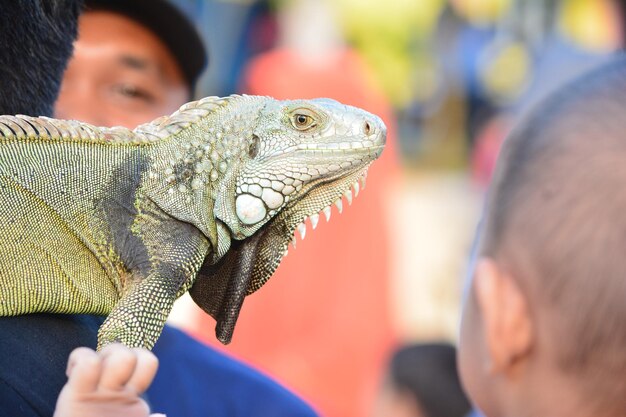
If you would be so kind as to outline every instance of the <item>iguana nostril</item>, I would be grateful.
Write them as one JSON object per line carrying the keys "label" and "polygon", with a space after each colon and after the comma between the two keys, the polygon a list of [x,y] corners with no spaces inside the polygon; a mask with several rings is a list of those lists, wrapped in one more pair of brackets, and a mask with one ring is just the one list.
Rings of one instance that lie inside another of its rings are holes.
{"label": "iguana nostril", "polygon": [[371,124],[367,121],[365,121],[364,128],[364,133],[369,136],[372,132],[373,130]]}

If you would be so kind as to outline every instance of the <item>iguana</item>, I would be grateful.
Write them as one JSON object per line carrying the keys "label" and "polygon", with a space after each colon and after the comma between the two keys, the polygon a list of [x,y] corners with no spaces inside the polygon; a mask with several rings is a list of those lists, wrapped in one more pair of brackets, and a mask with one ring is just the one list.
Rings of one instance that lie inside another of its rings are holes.
{"label": "iguana", "polygon": [[256,96],[232,96],[223,98],[210,97],[183,105],[178,111],[131,130],[122,127],[102,128],[75,121],[64,121],[44,117],[0,116],[0,315],[17,315],[37,312],[109,315],[98,332],[98,348],[117,340],[130,347],[152,347],[157,340],[175,299],[188,290],[196,303],[217,320],[216,333],[220,342],[229,343],[244,297],[258,289],[273,275],[297,229],[304,238],[307,217],[315,228],[321,211],[328,217],[333,203],[341,210],[342,195],[352,202],[352,187],[357,194],[371,162],[381,154],[386,140],[386,129],[379,117],[329,99],[282,101]]}

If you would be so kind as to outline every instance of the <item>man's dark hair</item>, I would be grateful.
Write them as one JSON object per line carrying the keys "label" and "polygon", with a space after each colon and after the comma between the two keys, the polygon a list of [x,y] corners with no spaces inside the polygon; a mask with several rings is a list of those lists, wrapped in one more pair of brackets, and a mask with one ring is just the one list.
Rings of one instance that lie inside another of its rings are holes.
{"label": "man's dark hair", "polygon": [[421,410],[428,417],[462,417],[468,414],[471,409],[470,404],[462,389],[456,366],[456,351],[453,346],[445,343],[430,343],[405,346],[394,353],[390,365],[390,379],[396,390],[408,393],[415,398]]}
{"label": "man's dark hair", "polygon": [[480,251],[493,258],[515,277],[526,294],[536,323],[551,339],[548,346],[561,369],[599,394],[592,397],[609,406],[626,408],[626,255],[626,60],[621,58],[571,83],[543,103],[504,143],[488,205]]}
{"label": "man's dark hair", "polygon": [[192,95],[198,80],[208,63],[208,57],[207,48],[202,38],[196,28],[191,18],[178,7],[166,0],[85,0],[85,11],[92,11],[103,10],[118,13],[127,17],[146,27],[161,40],[171,53],[182,72],[184,78],[190,88]]}
{"label": "man's dark hair", "polygon": [[63,72],[72,53],[72,42],[76,36],[77,20],[82,4],[81,0],[1,0],[0,5],[0,44],[2,59],[0,66],[0,114],[23,114],[35,116],[40,115],[51,116],[58,93]]}

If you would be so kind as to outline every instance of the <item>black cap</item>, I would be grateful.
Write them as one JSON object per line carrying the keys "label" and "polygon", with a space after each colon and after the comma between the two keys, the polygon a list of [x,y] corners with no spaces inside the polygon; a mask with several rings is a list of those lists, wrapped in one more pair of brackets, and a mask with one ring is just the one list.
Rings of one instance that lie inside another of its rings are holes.
{"label": "black cap", "polygon": [[85,10],[107,10],[124,15],[142,24],[158,36],[171,52],[177,61],[192,91],[195,87],[196,82],[208,63],[208,55],[203,41],[191,20],[179,9],[165,0],[85,0]]}

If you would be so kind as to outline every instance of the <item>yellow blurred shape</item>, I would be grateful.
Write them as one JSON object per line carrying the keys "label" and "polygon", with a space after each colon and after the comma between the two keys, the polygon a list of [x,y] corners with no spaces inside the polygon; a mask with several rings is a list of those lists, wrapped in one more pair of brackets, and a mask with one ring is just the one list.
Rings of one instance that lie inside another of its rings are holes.
{"label": "yellow blurred shape", "polygon": [[619,20],[619,14],[614,3],[606,0],[568,0],[563,7],[560,24],[561,29],[565,35],[582,47],[598,51],[611,51],[619,48],[621,43],[621,30]]}
{"label": "yellow blurred shape", "polygon": [[522,91],[528,82],[528,78],[531,68],[531,58],[527,49],[524,44],[520,42],[511,41],[495,48],[491,56],[488,54],[481,72],[481,79],[486,89],[492,97],[499,101],[509,101],[515,99]]}
{"label": "yellow blurred shape", "polygon": [[483,25],[492,23],[502,16],[511,4],[511,0],[452,0],[451,3],[457,12],[473,24],[478,25]]}
{"label": "yellow blurred shape", "polygon": [[412,100],[415,88],[413,74],[415,56],[420,43],[425,41],[435,28],[445,0],[391,0],[387,1],[373,0],[336,0],[331,3],[338,12],[339,19],[347,39],[353,44],[374,72],[383,89],[395,106],[403,106]]}

